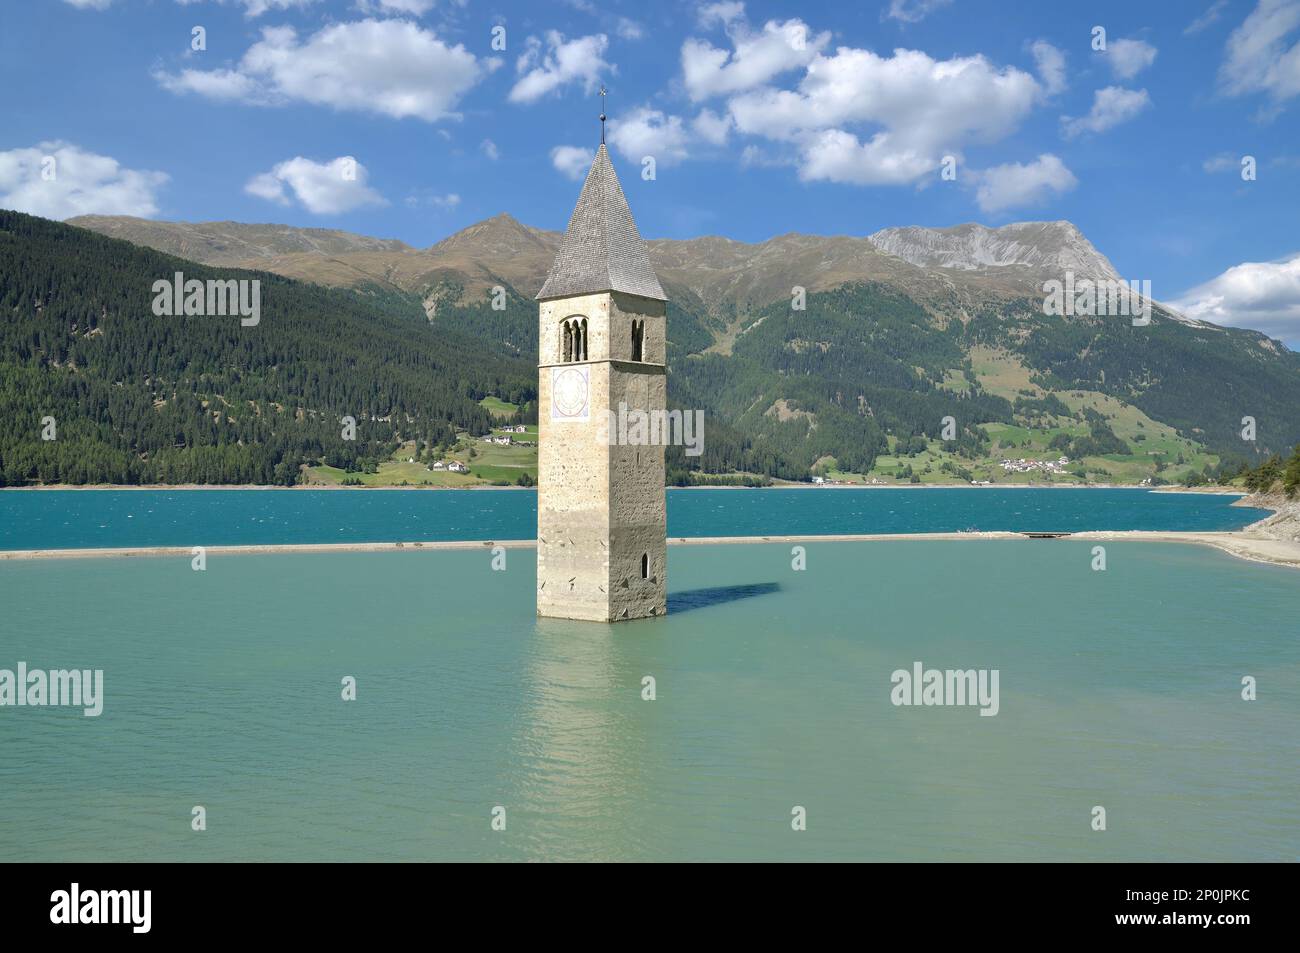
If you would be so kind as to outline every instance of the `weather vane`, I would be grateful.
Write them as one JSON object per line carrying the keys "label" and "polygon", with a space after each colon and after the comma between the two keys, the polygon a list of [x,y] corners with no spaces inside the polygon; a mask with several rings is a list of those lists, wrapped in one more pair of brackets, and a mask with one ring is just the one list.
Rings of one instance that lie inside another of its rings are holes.
{"label": "weather vane", "polygon": [[602,83],[599,92],[602,102],[601,113],[599,117],[601,124],[601,140],[602,146],[605,142],[605,124],[607,117],[605,113],[605,98],[608,92]]}

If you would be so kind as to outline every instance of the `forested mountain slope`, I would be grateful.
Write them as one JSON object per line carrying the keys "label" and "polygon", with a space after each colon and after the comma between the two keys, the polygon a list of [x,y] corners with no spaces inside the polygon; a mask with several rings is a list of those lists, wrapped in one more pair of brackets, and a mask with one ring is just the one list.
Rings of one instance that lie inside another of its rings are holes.
{"label": "forested mountain slope", "polygon": [[[456,429],[486,432],[491,418],[478,401],[489,394],[523,404],[535,395],[535,368],[454,329],[428,323],[418,307],[405,298],[374,299],[262,272],[215,269],[80,229],[14,212],[0,211],[0,476],[7,483],[296,483],[300,464],[325,458],[342,464],[387,455],[395,433],[433,443],[453,439]],[[180,271],[188,279],[255,279],[261,281],[261,315],[257,326],[243,326],[238,316],[155,316],[153,283]],[[343,440],[340,418],[356,418],[356,440]],[[53,432],[41,422],[53,417]]]}
{"label": "forested mountain slope", "polygon": [[[815,472],[892,480],[1003,479],[1002,459],[1068,460],[1056,477],[1102,482],[1192,481],[1221,475],[1300,443],[1300,356],[1260,333],[1190,321],[1157,305],[1150,326],[1134,328],[1127,317],[1045,316],[1041,282],[1070,270],[1078,277],[1115,278],[1114,266],[1068,221],[987,227],[969,224],[946,229],[896,228],[865,237],[788,234],[755,245],[717,237],[648,241],[651,259],[668,295],[669,395],[676,406],[705,409],[709,426],[703,458],[669,455],[676,480],[689,470],[806,480]],[[212,235],[220,234],[223,256],[232,248],[256,249],[258,267],[355,291],[390,309],[421,310],[435,331],[476,338],[487,352],[533,364],[537,348],[536,294],[560,236],[498,214],[422,250],[339,233],[226,223],[190,225],[129,219],[77,220],[141,243],[172,247],[179,241],[210,255]],[[1256,440],[1241,439],[1246,416],[1256,420]],[[941,440],[945,417],[955,420],[955,440]],[[504,310],[490,307],[494,288],[502,290]],[[800,288],[805,308],[793,306]]]}

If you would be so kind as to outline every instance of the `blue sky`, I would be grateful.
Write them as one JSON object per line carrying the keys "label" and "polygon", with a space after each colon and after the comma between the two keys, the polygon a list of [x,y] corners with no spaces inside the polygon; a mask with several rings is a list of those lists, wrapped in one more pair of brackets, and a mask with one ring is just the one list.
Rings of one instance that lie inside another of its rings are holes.
{"label": "blue sky", "polygon": [[[753,242],[786,232],[865,235],[885,226],[1070,219],[1130,279],[1149,279],[1155,296],[1208,320],[1257,327],[1300,346],[1300,137],[1300,0],[1203,0],[1053,3],[1000,0],[861,0],[839,3],[560,0],[508,3],[436,0],[38,0],[4,4],[0,18],[0,205],[58,218],[91,211],[183,220],[228,219],[340,228],[424,246],[502,210],[533,226],[563,228],[599,132],[597,85],[609,87],[610,147],[644,236],[682,238],[711,233]],[[58,159],[53,182],[40,174],[46,156]],[[1240,161],[1253,156],[1257,177],[1244,181]],[[654,180],[640,176],[644,156],[655,157]],[[206,50],[192,50],[194,27],[203,27]],[[504,50],[492,49],[496,27],[504,28]]]}

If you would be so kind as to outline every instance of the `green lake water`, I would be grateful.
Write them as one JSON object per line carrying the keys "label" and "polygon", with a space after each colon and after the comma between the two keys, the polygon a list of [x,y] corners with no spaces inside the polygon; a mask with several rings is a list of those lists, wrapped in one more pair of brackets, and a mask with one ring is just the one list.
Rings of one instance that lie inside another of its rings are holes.
{"label": "green lake water", "polygon": [[[809,543],[806,571],[792,571],[789,545],[671,546],[669,617],[615,626],[535,619],[533,552],[509,550],[506,572],[493,572],[486,551],[210,556],[206,572],[192,572],[188,557],[34,561],[0,564],[0,668],[103,668],[106,702],[98,719],[70,709],[0,707],[0,860],[1286,860],[1300,857],[1300,574],[1184,544],[1108,543],[1108,571],[1091,571],[1091,542],[1056,541]],[[1000,670],[1000,713],[982,718],[975,707],[894,707],[889,676],[919,661],[927,667]],[[1241,700],[1242,675],[1258,679],[1258,701]],[[207,808],[207,831],[190,831],[193,806]],[[340,679],[356,676],[358,700],[342,701]],[[1090,829],[1093,806],[1107,809],[1107,831]],[[807,809],[807,830],[791,830],[793,806]],[[656,679],[656,701],[642,701],[642,677]],[[493,807],[506,808],[506,830],[490,829]]]}

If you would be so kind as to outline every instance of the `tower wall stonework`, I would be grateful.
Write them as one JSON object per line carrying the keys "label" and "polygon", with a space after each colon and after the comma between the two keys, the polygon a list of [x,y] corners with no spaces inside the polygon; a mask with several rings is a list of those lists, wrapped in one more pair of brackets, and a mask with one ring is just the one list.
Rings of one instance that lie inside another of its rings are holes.
{"label": "tower wall stonework", "polygon": [[[543,364],[539,378],[539,432],[537,610],[540,615],[602,621],[609,619],[608,602],[609,479],[607,449],[593,414],[586,422],[552,420],[551,366]],[[592,395],[608,391],[608,363],[586,362],[580,365],[589,371]]]}
{"label": "tower wall stonework", "polygon": [[607,321],[613,332],[610,336],[609,348],[601,354],[613,360],[628,361],[632,359],[631,329],[633,320],[644,320],[645,327],[642,362],[662,365],[666,364],[666,302],[616,292],[611,295]]}
{"label": "tower wall stonework", "polygon": [[[665,302],[614,291],[543,301],[539,309],[538,615],[598,621],[623,621],[666,613],[666,527],[664,446],[620,444],[616,421],[611,434],[610,410],[616,419],[622,402],[630,410],[662,410],[666,407]],[[552,383],[556,371],[586,374],[588,407],[585,421],[556,414]],[[563,362],[561,342],[563,321],[587,319],[588,360]],[[631,361],[632,321],[644,321],[643,361]]]}
{"label": "tower wall stonework", "polygon": [[[665,453],[664,445],[634,445],[613,443],[609,450],[610,500],[610,557],[611,618],[616,620],[666,614],[667,557],[666,542]],[[610,405],[617,415],[620,402],[627,404],[628,410],[663,410],[666,406],[666,379],[662,365],[615,362],[610,372]],[[646,573],[642,572],[642,556],[646,557]]]}

